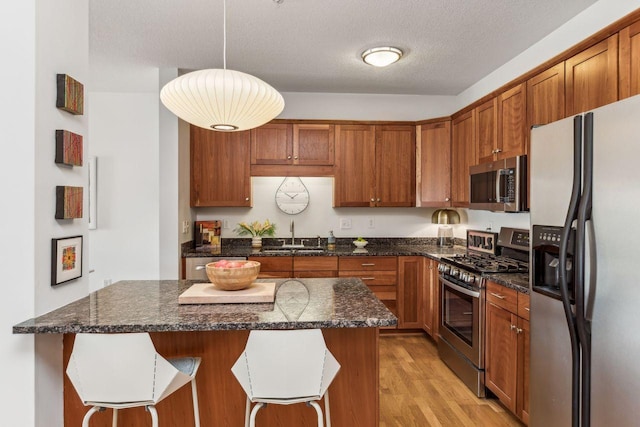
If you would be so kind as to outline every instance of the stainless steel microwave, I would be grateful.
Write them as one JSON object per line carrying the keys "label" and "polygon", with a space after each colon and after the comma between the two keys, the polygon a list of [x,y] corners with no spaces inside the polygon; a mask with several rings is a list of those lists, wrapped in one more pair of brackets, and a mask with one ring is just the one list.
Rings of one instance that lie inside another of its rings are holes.
{"label": "stainless steel microwave", "polygon": [[525,155],[482,164],[470,166],[470,209],[487,210],[497,212],[517,212],[526,211],[527,189],[527,159]]}

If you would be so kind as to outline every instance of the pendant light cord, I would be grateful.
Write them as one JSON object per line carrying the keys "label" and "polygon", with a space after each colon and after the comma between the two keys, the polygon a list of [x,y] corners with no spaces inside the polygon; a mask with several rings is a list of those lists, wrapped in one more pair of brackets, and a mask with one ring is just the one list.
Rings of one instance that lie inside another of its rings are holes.
{"label": "pendant light cord", "polygon": [[227,70],[226,69],[226,47],[227,43],[226,38],[226,0],[223,0],[223,69]]}

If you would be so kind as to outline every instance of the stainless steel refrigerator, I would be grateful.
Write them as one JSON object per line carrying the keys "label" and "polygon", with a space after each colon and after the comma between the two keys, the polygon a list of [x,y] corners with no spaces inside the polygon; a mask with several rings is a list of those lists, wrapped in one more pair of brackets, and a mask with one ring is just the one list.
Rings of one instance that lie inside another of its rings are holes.
{"label": "stainless steel refrigerator", "polygon": [[640,95],[589,112],[532,129],[530,162],[531,283],[530,426],[537,427],[594,426],[640,426]]}

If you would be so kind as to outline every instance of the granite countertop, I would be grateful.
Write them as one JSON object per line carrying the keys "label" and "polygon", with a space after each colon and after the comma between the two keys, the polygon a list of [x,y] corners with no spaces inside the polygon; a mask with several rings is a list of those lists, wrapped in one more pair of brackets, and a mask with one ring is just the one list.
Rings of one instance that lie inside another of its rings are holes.
{"label": "granite countertop", "polygon": [[13,327],[13,333],[79,333],[83,332],[104,333],[227,330],[332,328],[352,328],[394,326],[398,320],[359,278],[325,278],[320,279],[262,279],[261,282],[276,282],[276,301],[272,303],[242,304],[210,304],[184,305],[178,304],[178,296],[192,285],[195,281],[121,281],[44,315],[25,321]]}

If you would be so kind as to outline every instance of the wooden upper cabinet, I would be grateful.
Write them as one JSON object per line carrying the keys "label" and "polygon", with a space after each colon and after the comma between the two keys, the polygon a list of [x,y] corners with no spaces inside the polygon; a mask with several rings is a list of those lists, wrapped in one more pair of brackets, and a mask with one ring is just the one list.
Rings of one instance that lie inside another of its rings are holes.
{"label": "wooden upper cabinet", "polygon": [[527,125],[526,129],[531,129],[532,126],[547,124],[561,119],[565,117],[565,63],[562,62],[544,71],[528,80],[527,85]]}
{"label": "wooden upper cabinet", "polygon": [[334,207],[376,206],[415,206],[415,127],[400,125],[379,126],[367,125],[336,125],[336,169],[334,185]]}
{"label": "wooden upper cabinet", "polygon": [[221,132],[205,129],[195,126],[191,126],[191,151],[190,155],[191,181],[190,201],[192,207],[211,206],[246,207],[251,206],[250,149],[250,131],[230,132]]}
{"label": "wooden upper cabinet", "polygon": [[375,174],[375,125],[336,125],[336,169],[334,183],[334,207],[367,207],[371,205],[374,196]]}
{"label": "wooden upper cabinet", "polygon": [[375,207],[414,207],[416,198],[415,191],[416,174],[415,169],[415,126],[399,125],[382,125],[376,127],[375,133],[376,137],[376,174]]}
{"label": "wooden upper cabinet", "polygon": [[457,117],[452,120],[452,143],[451,148],[452,152],[451,173],[451,190],[452,206],[461,207],[465,207],[469,205],[469,167],[475,164],[475,156],[476,152],[475,139],[475,109],[468,112]]}
{"label": "wooden upper cabinet", "polygon": [[334,125],[330,124],[293,124],[293,164],[300,165],[334,165],[335,153],[335,148]]}
{"label": "wooden upper cabinet", "polygon": [[583,112],[617,101],[618,97],[618,34],[614,34],[601,42],[577,54],[566,61],[566,115],[571,116]]}
{"label": "wooden upper cabinet", "polygon": [[619,98],[621,99],[640,94],[640,20],[619,31]]}
{"label": "wooden upper cabinet", "polygon": [[288,165],[333,166],[335,154],[334,124],[303,124],[271,123],[251,130],[251,165]]}
{"label": "wooden upper cabinet", "polygon": [[417,188],[417,207],[446,207],[451,206],[451,120],[441,122],[418,126],[417,133],[416,154],[417,160],[416,164]]}
{"label": "wooden upper cabinet", "polygon": [[251,130],[251,164],[291,164],[293,153],[293,129],[291,124],[267,124]]}
{"label": "wooden upper cabinet", "polygon": [[527,146],[526,129],[526,87],[524,83],[516,86],[500,94],[497,99],[498,111],[498,145],[496,149],[497,159],[503,159],[526,154],[528,151]]}
{"label": "wooden upper cabinet", "polygon": [[476,144],[477,150],[476,157],[478,163],[484,163],[494,161],[496,151],[498,144],[498,129],[497,125],[498,119],[498,106],[497,99],[494,98],[475,108],[476,119],[475,123],[476,129]]}

